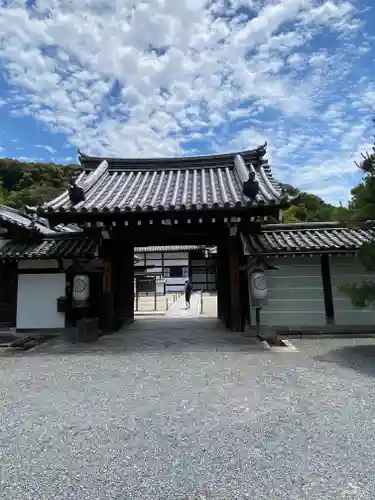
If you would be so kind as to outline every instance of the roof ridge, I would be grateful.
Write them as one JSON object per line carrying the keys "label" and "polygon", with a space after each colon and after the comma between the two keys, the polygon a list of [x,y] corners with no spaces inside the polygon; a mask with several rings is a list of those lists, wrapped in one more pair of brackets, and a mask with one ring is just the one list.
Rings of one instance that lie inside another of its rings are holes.
{"label": "roof ridge", "polygon": [[212,161],[216,162],[222,160],[234,161],[234,159],[237,155],[241,155],[244,159],[250,157],[263,157],[266,153],[267,143],[266,143],[253,149],[242,151],[232,152],[217,154],[206,155],[166,157],[133,158],[94,156],[87,155],[78,150],[78,158],[81,164],[87,162],[98,162],[107,161],[109,165],[112,163],[126,163],[133,168],[138,164],[149,164],[153,166],[157,164],[182,163],[197,162]]}

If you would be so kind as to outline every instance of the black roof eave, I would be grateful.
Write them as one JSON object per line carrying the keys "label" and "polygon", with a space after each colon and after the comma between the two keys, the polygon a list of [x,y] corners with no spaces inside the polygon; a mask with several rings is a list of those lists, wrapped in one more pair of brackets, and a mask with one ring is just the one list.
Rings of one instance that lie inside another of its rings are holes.
{"label": "black roof eave", "polygon": [[340,249],[320,249],[308,250],[308,249],[300,251],[286,251],[284,250],[268,252],[254,251],[249,250],[249,256],[274,257],[299,256],[319,255],[326,254],[334,255],[335,254],[354,254],[358,252],[359,248],[354,249],[350,248],[345,249],[344,248]]}
{"label": "black roof eave", "polygon": [[257,204],[245,206],[231,207],[213,207],[197,209],[157,210],[159,209],[149,210],[112,210],[114,211],[98,210],[55,210],[48,207],[38,207],[38,214],[48,219],[54,217],[69,218],[69,220],[90,218],[92,220],[100,219],[127,218],[138,218],[143,217],[148,219],[153,218],[160,219],[182,217],[192,218],[196,217],[215,216],[231,217],[243,215],[251,215],[274,214],[276,211],[284,209],[288,205],[288,201],[270,204]]}
{"label": "black roof eave", "polygon": [[75,254],[69,254],[62,256],[58,254],[44,255],[24,255],[6,256],[4,257],[0,256],[0,261],[6,261],[41,260],[50,260],[65,259],[63,260],[70,259],[92,259],[96,258],[95,252],[91,253],[84,253],[84,256],[80,256]]}
{"label": "black roof eave", "polygon": [[71,232],[64,232],[47,235],[46,235],[41,239],[46,240],[58,241],[65,240],[81,240],[94,239],[92,235],[89,236],[86,232],[82,230],[83,231]]}

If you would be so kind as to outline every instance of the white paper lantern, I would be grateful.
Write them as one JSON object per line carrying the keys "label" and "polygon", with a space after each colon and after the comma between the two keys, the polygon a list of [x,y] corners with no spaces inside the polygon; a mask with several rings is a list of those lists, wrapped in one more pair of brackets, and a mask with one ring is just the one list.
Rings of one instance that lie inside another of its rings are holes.
{"label": "white paper lantern", "polygon": [[83,304],[87,302],[89,297],[90,291],[90,283],[89,276],[85,275],[75,275],[73,282],[73,298],[76,303]]}
{"label": "white paper lantern", "polygon": [[266,276],[262,270],[256,270],[251,273],[250,280],[250,292],[252,298],[258,300],[262,300],[266,299],[268,292]]}

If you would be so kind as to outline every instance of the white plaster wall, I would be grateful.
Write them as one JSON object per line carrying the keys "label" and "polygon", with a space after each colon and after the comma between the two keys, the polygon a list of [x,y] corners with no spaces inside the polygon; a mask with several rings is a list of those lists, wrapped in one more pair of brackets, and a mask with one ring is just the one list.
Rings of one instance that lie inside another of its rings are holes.
{"label": "white plaster wall", "polygon": [[165,281],[165,289],[167,293],[176,292],[183,292],[185,283],[188,278],[186,277],[182,277],[178,278],[166,278]]}
{"label": "white plaster wall", "polygon": [[65,314],[57,312],[57,298],[65,295],[65,273],[52,273],[50,274],[19,274],[18,279],[17,310],[17,318],[16,327],[20,329],[64,328],[65,324]]}
{"label": "white plaster wall", "polygon": [[[325,307],[319,257],[313,257],[297,258],[275,259],[271,262],[281,269],[266,272],[268,288],[268,303],[261,311],[261,324],[269,326],[284,326],[288,327],[307,326],[321,326],[326,325]],[[256,313],[252,311],[252,320]]]}
{"label": "white plaster wall", "polygon": [[343,326],[358,325],[375,325],[375,303],[366,308],[358,309],[353,306],[351,300],[343,293],[338,288],[339,285],[354,283],[360,284],[363,281],[375,281],[375,273],[367,271],[354,257],[332,256],[330,260],[330,264],[332,292],[334,307],[335,324]]}
{"label": "white plaster wall", "polygon": [[160,259],[146,259],[146,264],[144,264],[144,260],[142,263],[144,265],[146,265],[146,267],[152,267],[150,266],[159,267],[161,268],[162,264],[162,260]]}
{"label": "white plaster wall", "polygon": [[[182,252],[164,252],[164,261],[170,260],[173,261],[184,261],[184,262],[188,261],[189,257],[189,253],[188,251],[184,251]],[[181,264],[177,264],[175,265],[179,265]]]}
{"label": "white plaster wall", "polygon": [[143,252],[142,257],[145,256],[146,260],[160,260],[161,262],[162,257],[162,253],[160,252],[147,252],[149,253],[144,253]]}
{"label": "white plaster wall", "polygon": [[157,280],[156,283],[156,293],[159,295],[163,295],[164,293],[164,281],[160,280]]}
{"label": "white plaster wall", "polygon": [[164,267],[176,267],[174,266],[188,267],[189,263],[188,257],[183,259],[164,259]]}

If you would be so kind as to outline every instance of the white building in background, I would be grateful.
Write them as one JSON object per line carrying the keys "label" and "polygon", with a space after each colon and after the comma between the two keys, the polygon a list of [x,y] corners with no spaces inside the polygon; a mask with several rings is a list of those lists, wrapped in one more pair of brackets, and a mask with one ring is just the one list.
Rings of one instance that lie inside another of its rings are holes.
{"label": "white building in background", "polygon": [[[150,287],[151,285],[151,277],[156,277],[156,290],[158,294],[165,293],[182,292],[184,288],[185,280],[190,279],[194,290],[216,291],[216,264],[215,255],[205,247],[194,245],[177,245],[175,246],[158,246],[136,247],[134,250],[138,260],[135,264],[135,273],[140,281],[144,275],[146,284],[147,277],[150,277]],[[139,269],[139,274],[137,271],[137,266]]]}

